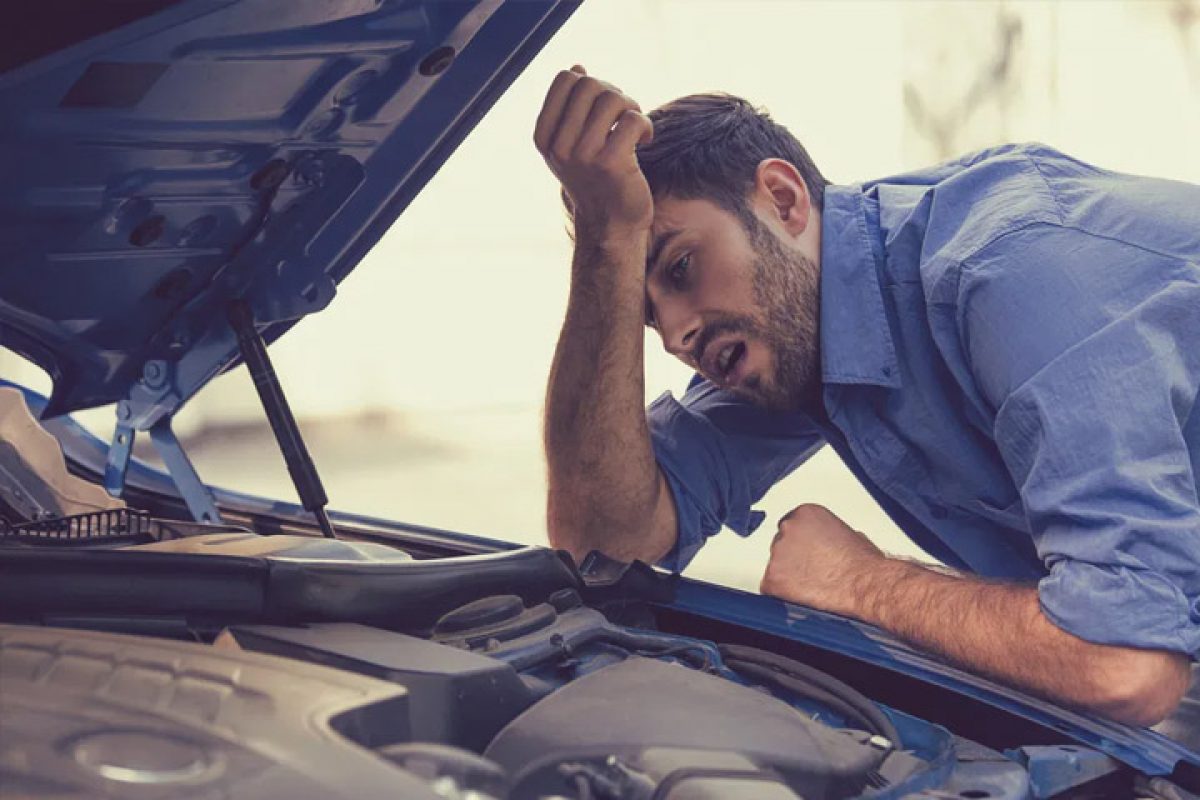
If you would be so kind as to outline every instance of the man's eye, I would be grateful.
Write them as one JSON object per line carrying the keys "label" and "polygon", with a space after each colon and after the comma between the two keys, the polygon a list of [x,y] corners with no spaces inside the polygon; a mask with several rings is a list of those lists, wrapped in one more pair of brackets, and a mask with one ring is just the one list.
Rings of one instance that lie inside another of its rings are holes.
{"label": "man's eye", "polygon": [[668,280],[677,287],[685,284],[687,279],[690,266],[691,254],[683,256],[668,267],[667,275]]}

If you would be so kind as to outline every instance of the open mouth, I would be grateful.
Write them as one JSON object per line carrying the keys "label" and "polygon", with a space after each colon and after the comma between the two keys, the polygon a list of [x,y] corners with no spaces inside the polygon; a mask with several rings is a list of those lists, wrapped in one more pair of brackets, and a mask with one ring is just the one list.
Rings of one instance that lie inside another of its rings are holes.
{"label": "open mouth", "polygon": [[728,383],[745,357],[747,349],[744,342],[732,342],[721,348],[717,355],[715,362],[717,374],[721,382]]}

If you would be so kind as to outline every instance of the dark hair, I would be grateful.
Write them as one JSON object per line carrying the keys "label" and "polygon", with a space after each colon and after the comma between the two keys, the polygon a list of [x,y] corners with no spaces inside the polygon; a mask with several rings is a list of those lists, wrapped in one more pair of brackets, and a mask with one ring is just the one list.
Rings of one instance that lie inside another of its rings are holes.
{"label": "dark hair", "polygon": [[[759,223],[747,205],[747,198],[753,186],[758,165],[767,158],[780,158],[792,163],[804,180],[814,207],[823,208],[824,188],[831,183],[820,172],[800,142],[784,127],[775,122],[764,109],[756,108],[743,98],[724,93],[704,93],[680,97],[648,113],[654,127],[654,140],[636,149],[639,164],[655,197],[672,196],[682,199],[707,199],[738,217],[747,230],[754,231]],[[574,221],[573,204],[564,187],[560,192],[569,220]],[[573,224],[566,232],[574,239]]]}
{"label": "dark hair", "polygon": [[706,93],[681,97],[648,113],[655,129],[652,142],[638,148],[638,160],[655,197],[670,196],[686,199],[707,199],[745,220],[749,211],[746,200],[753,186],[758,165],[765,159],[779,158],[790,162],[800,174],[816,207],[822,208],[825,185],[829,184],[798,140],[785,128],[774,121],[765,110],[756,108],[744,99],[724,93]]}

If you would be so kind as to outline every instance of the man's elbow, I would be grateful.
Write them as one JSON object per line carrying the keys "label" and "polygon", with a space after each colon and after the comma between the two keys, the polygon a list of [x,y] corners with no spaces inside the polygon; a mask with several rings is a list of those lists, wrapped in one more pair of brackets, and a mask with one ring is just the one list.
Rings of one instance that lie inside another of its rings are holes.
{"label": "man's elbow", "polygon": [[1181,654],[1164,651],[1116,648],[1100,669],[1093,671],[1093,693],[1098,702],[1093,703],[1097,712],[1113,720],[1135,726],[1151,726],[1165,719],[1178,705],[1188,688],[1191,675],[1190,660]]}
{"label": "man's elbow", "polygon": [[585,544],[586,537],[581,522],[566,511],[570,503],[556,502],[552,495],[547,508],[547,533],[550,546],[555,549],[569,552],[578,564],[591,548]]}
{"label": "man's elbow", "polygon": [[581,538],[572,534],[562,526],[550,525],[547,532],[550,547],[554,549],[568,552],[577,564],[582,562],[583,557],[594,548],[586,546]]}
{"label": "man's elbow", "polygon": [[593,505],[584,499],[577,498],[567,501],[552,498],[548,505],[547,522],[547,536],[551,548],[568,552],[577,564],[581,564],[586,556],[593,551],[599,551],[612,558],[630,560],[613,539],[612,532],[624,529],[614,524]]}

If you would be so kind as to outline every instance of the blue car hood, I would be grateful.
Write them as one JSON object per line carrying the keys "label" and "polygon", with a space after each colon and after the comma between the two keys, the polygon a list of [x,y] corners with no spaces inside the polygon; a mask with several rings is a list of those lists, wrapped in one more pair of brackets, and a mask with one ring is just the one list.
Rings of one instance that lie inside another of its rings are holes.
{"label": "blue car hood", "polygon": [[268,343],[283,334],[297,319],[326,307],[346,277],[496,99],[577,6],[575,0],[44,0],[42,25],[9,31],[14,41],[0,60],[0,235],[0,342],[45,368],[55,383],[44,417],[121,401],[124,423],[143,431],[169,416],[211,379],[237,363],[237,344],[224,315],[230,300],[244,297]]}

